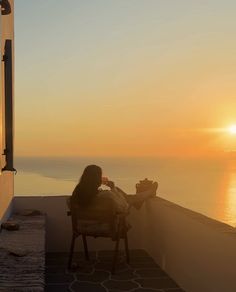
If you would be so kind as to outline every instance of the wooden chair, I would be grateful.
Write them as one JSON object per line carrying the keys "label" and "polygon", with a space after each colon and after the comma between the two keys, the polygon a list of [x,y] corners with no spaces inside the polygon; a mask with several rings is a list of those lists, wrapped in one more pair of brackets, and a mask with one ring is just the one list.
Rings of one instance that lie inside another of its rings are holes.
{"label": "wooden chair", "polygon": [[73,257],[75,241],[81,234],[83,242],[85,256],[86,260],[89,260],[88,246],[86,236],[111,238],[115,243],[113,259],[111,271],[114,275],[119,249],[120,238],[124,240],[126,259],[127,263],[129,263],[129,256],[128,241],[127,232],[129,228],[126,222],[126,218],[127,214],[117,213],[114,202],[110,199],[100,197],[93,200],[92,204],[87,207],[77,205],[72,207],[69,202],[68,206],[70,210],[68,213],[72,220],[72,237],[68,265],[68,269],[71,269],[71,266]]}

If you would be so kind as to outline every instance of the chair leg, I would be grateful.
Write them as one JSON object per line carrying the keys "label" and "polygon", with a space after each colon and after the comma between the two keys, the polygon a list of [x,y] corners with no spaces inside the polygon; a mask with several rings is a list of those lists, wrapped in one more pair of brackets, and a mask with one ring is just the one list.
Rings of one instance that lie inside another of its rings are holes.
{"label": "chair leg", "polygon": [[88,262],[89,260],[89,256],[87,242],[86,235],[83,234],[82,236],[84,248],[85,258]]}
{"label": "chair leg", "polygon": [[68,269],[71,269],[72,260],[73,256],[74,248],[76,237],[77,236],[73,235],[72,238],[70,249],[70,251],[68,263]]}
{"label": "chair leg", "polygon": [[116,264],[119,250],[119,246],[120,238],[119,235],[116,241],[115,247],[113,260],[111,272],[113,275],[115,272]]}
{"label": "chair leg", "polygon": [[130,262],[129,250],[128,245],[128,241],[127,232],[125,232],[124,241],[125,246],[126,260],[127,264],[131,263]]}
{"label": "chair leg", "polygon": [[121,235],[121,231],[122,223],[120,219],[119,221],[117,231],[117,235],[115,247],[113,260],[111,272],[113,274],[115,273],[115,269],[118,255],[119,249],[119,244]]}

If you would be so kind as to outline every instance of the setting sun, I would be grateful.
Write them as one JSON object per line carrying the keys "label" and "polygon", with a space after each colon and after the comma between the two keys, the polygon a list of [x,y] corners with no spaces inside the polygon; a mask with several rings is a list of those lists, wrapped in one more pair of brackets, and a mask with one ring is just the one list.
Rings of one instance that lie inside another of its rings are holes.
{"label": "setting sun", "polygon": [[236,135],[236,125],[233,125],[229,127],[228,130],[230,134]]}

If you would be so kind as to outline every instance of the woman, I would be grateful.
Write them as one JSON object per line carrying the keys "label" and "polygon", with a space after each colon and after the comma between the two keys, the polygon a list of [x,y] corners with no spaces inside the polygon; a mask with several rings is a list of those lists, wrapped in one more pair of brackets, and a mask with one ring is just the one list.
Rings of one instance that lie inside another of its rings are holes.
{"label": "woman", "polygon": [[[156,195],[156,192],[158,184],[155,182],[148,190],[135,195],[128,195],[119,188],[115,186],[114,182],[110,181],[107,179],[103,181],[102,178],[102,170],[99,166],[93,165],[88,165],[84,170],[79,182],[72,193],[71,204],[77,204],[87,206],[92,202],[93,198],[98,197],[107,197],[111,198],[115,203],[118,212],[128,212],[129,208],[132,206],[136,207],[137,209],[141,207],[142,203],[147,199]],[[110,190],[103,190],[99,189],[102,183],[110,188]]]}

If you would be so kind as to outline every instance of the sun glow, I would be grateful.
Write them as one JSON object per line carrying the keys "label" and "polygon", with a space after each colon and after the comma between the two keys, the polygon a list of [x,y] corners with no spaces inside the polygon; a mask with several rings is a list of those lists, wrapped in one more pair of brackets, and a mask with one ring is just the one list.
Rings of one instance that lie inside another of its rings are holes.
{"label": "sun glow", "polygon": [[229,133],[233,135],[236,135],[236,125],[231,125],[228,129]]}

